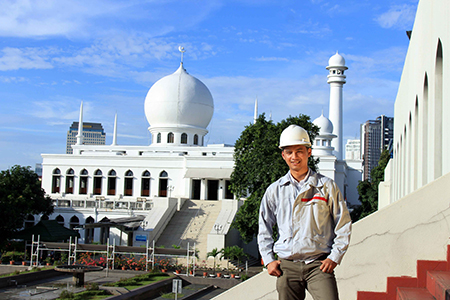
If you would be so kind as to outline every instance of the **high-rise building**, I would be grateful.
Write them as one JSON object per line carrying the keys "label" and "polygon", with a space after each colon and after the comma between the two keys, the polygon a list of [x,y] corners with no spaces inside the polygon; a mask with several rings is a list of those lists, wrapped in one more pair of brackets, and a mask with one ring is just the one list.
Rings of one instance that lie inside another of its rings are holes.
{"label": "high-rise building", "polygon": [[376,118],[376,120],[369,120],[361,125],[361,142],[363,163],[364,175],[363,180],[371,180],[370,174],[371,170],[377,165],[382,151],[391,147],[393,136],[393,126],[394,118],[382,115]]}
{"label": "high-rise building", "polygon": [[[101,123],[95,123],[83,122],[83,144],[88,145],[105,145],[105,141],[106,135],[102,126]],[[72,145],[76,144],[78,132],[79,122],[73,122],[67,134],[67,139],[66,154],[73,154],[73,150],[71,146]]]}
{"label": "high-rise building", "polygon": [[348,139],[345,148],[345,159],[348,160],[360,160],[361,158],[361,143],[360,139],[352,139],[354,140]]}

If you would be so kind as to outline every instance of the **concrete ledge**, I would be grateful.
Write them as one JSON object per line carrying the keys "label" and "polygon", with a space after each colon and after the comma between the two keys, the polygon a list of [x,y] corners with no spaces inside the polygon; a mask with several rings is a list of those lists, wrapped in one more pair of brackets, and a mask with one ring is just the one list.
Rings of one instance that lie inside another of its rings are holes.
{"label": "concrete ledge", "polygon": [[148,299],[157,296],[159,296],[161,292],[171,291],[172,282],[175,276],[171,276],[164,280],[133,290],[128,293],[116,296],[112,296],[104,299],[107,300],[124,300],[126,299],[131,300],[135,300]]}
{"label": "concrete ledge", "polygon": [[236,279],[228,278],[230,279],[220,278],[205,278],[197,276],[180,276],[179,278],[192,284],[209,285],[216,286],[223,289],[229,289],[241,283],[241,279]]}
{"label": "concrete ledge", "polygon": [[217,300],[238,299],[247,300],[253,299],[278,300],[278,295],[276,291],[276,277],[270,276],[266,270],[265,270],[260,273],[252,277],[238,285],[213,298]]}
{"label": "concrete ledge", "polygon": [[64,275],[66,276],[68,275],[54,270],[53,269],[51,270],[46,270],[33,272],[22,274],[11,276],[4,277],[0,278],[0,288],[3,288],[18,285],[22,285],[31,282],[39,280],[51,278]]}

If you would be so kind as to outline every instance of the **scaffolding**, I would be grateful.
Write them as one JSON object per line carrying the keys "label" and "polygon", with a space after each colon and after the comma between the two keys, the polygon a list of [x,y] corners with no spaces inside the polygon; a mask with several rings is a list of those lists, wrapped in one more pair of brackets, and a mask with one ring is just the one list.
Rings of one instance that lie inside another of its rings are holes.
{"label": "scaffolding", "polygon": [[193,249],[189,249],[189,242],[187,249],[176,249],[156,248],[154,239],[150,248],[148,240],[145,247],[125,246],[119,246],[115,245],[115,239],[111,245],[109,237],[106,245],[78,244],[78,238],[72,239],[71,237],[68,243],[44,242],[40,241],[40,235],[38,235],[36,240],[33,234],[31,246],[31,267],[35,258],[35,264],[39,264],[39,251],[68,252],[68,264],[76,264],[77,253],[92,252],[95,254],[104,254],[106,257],[106,276],[108,276],[108,269],[114,269],[114,260],[117,255],[124,255],[145,256],[145,269],[147,272],[150,262],[153,270],[155,267],[155,257],[186,257],[187,268],[186,269],[186,275],[189,275],[191,260],[192,262],[192,270],[194,274],[195,270],[196,258],[195,243]]}

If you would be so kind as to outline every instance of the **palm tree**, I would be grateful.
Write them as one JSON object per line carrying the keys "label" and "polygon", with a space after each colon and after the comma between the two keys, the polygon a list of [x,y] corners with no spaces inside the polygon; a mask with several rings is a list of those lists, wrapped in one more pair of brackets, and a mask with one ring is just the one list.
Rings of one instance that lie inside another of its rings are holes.
{"label": "palm tree", "polygon": [[212,251],[207,253],[207,258],[212,257],[214,258],[214,271],[215,273],[216,257],[216,256],[220,254],[220,251],[217,250],[217,248],[214,248]]}
{"label": "palm tree", "polygon": [[233,252],[231,247],[226,247],[220,250],[221,256],[223,258],[227,259],[227,269],[229,269],[229,260],[232,259],[233,259]]}
{"label": "palm tree", "polygon": [[238,246],[235,245],[229,248],[231,248],[232,255],[231,253],[232,259],[237,259],[238,261],[238,269],[240,265],[240,259],[247,256],[242,248]]}

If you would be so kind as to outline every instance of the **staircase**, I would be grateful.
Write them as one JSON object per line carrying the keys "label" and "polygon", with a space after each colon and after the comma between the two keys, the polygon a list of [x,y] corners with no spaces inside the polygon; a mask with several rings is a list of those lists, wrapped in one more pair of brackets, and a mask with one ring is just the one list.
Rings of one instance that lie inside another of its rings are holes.
{"label": "staircase", "polygon": [[357,300],[426,300],[430,299],[443,300],[450,299],[450,244],[447,248],[447,261],[435,261],[417,260],[417,277],[401,276],[403,277],[387,277],[387,292],[372,292],[358,291],[357,296]]}
{"label": "staircase", "polygon": [[207,237],[213,227],[221,209],[221,201],[193,200],[187,200],[184,204],[180,211],[175,213],[156,243],[156,247],[163,246],[170,248],[174,245],[179,246],[184,249],[187,248],[188,241],[191,249],[195,246],[199,253],[200,259],[206,259],[207,247]]}

